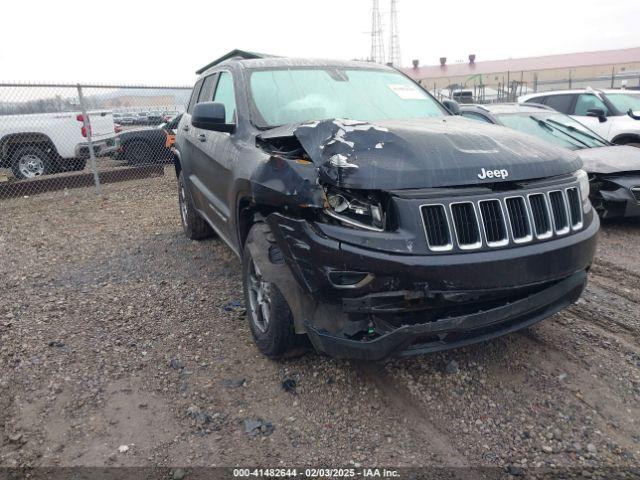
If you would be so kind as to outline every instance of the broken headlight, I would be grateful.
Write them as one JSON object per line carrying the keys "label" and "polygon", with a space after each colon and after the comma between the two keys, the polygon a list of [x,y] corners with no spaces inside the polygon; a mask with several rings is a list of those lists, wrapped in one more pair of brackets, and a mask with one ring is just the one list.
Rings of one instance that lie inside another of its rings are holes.
{"label": "broken headlight", "polygon": [[346,190],[326,189],[326,203],[324,213],[345,225],[358,228],[375,231],[383,231],[385,228],[385,220],[386,220],[381,201],[373,194]]}
{"label": "broken headlight", "polygon": [[590,189],[590,185],[588,175],[586,171],[581,169],[574,172],[574,175],[578,181],[581,198],[582,203],[584,212],[587,212],[590,207],[589,197]]}

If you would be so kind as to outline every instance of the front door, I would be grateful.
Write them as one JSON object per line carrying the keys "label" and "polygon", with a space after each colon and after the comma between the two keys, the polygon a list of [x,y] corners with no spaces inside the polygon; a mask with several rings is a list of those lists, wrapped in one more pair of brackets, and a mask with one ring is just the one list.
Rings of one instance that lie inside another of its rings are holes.
{"label": "front door", "polygon": [[[229,223],[234,200],[229,198],[231,173],[236,153],[236,148],[233,133],[220,132],[193,128],[193,143],[197,152],[195,156],[196,176],[195,186],[200,190],[201,200],[201,207],[220,235],[228,239],[232,237]],[[225,104],[226,118],[226,124],[236,124],[236,103],[231,73],[224,71],[215,75],[215,81],[210,90],[206,92],[200,101],[212,101]]]}

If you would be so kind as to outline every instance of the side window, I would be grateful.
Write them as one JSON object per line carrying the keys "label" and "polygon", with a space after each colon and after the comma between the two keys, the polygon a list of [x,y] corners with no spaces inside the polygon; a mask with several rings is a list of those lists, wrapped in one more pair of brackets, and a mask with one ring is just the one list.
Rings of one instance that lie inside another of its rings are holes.
{"label": "side window", "polygon": [[566,94],[559,95],[549,95],[546,101],[546,105],[562,113],[569,114],[570,112],[571,105],[574,95]]}
{"label": "side window", "polygon": [[217,75],[216,73],[205,78],[202,88],[198,97],[197,103],[207,102],[208,101],[212,101],[213,93],[215,87],[215,83]]}
{"label": "side window", "polygon": [[225,122],[229,124],[235,122],[236,105],[234,92],[233,81],[231,74],[227,72],[221,72],[213,101],[224,104],[225,106],[226,118]]}
{"label": "side window", "polygon": [[544,104],[546,103],[546,99],[550,97],[544,96],[538,96],[540,97],[535,97],[528,100],[524,103],[529,103]]}
{"label": "side window", "polygon": [[491,123],[488,118],[487,119],[484,115],[474,112],[470,112],[464,111],[460,114],[464,117],[478,121],[486,123]]}
{"label": "side window", "polygon": [[191,113],[198,97],[202,84],[202,80],[198,80],[195,85],[192,91],[190,99],[187,110],[187,113]]}
{"label": "side window", "polygon": [[591,94],[582,94],[578,96],[576,103],[574,115],[583,116],[587,116],[588,110],[591,109],[598,108],[602,109],[605,113],[605,115],[609,115],[609,111],[603,101],[595,95]]}

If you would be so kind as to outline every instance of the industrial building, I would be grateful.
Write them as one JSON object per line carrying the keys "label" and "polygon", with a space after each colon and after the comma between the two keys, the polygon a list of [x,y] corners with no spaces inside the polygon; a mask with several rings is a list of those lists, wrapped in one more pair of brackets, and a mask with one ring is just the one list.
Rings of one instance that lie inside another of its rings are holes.
{"label": "industrial building", "polygon": [[476,55],[471,54],[465,62],[449,63],[447,57],[441,57],[438,65],[419,66],[419,60],[413,60],[413,66],[402,70],[418,81],[425,87],[440,97],[445,96],[465,101],[513,101],[518,95],[539,91],[585,87],[590,86],[594,88],[640,88],[640,48],[625,49],[575,53],[499,60],[477,61]]}

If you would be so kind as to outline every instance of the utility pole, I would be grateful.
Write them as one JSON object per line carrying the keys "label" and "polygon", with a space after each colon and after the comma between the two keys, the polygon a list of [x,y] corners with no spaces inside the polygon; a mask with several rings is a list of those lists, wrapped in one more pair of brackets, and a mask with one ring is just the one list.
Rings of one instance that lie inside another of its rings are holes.
{"label": "utility pole", "polygon": [[399,39],[399,30],[397,18],[397,0],[391,0],[390,21],[389,63],[395,67],[401,67],[401,55]]}
{"label": "utility pole", "polygon": [[372,0],[372,18],[371,41],[371,49],[370,60],[377,63],[384,63],[386,58],[384,48],[382,26],[379,8],[379,0]]}

